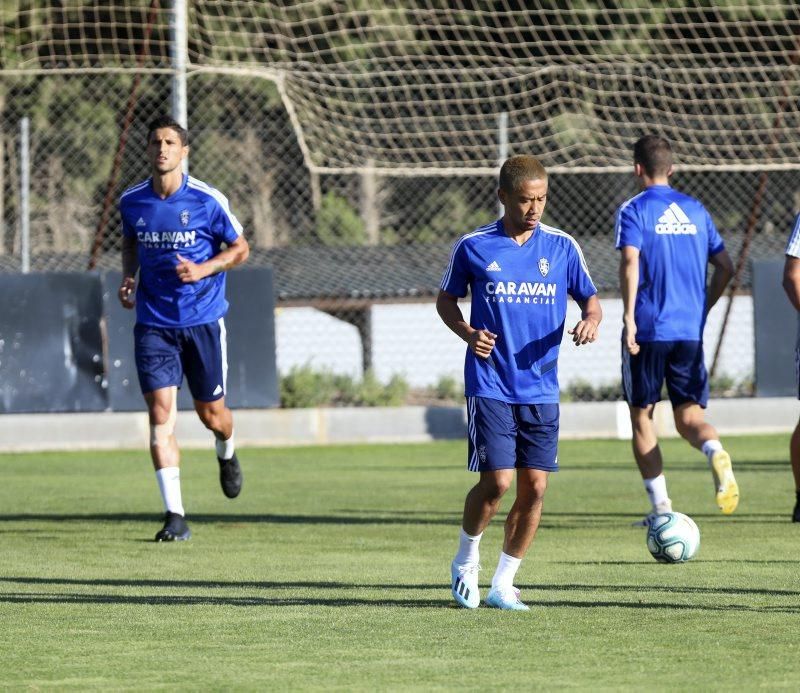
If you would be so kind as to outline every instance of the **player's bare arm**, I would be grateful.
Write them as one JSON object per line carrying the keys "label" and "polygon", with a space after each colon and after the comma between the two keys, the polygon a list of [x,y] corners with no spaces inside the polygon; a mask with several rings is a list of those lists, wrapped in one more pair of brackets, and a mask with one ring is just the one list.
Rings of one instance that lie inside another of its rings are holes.
{"label": "player's bare arm", "polygon": [[637,329],[634,314],[639,281],[639,249],[632,246],[623,246],[621,250],[619,273],[620,290],[623,302],[623,323],[625,347],[631,355],[636,355],[639,351],[639,346],[636,340]]}
{"label": "player's bare arm", "polygon": [[138,270],[137,238],[124,236],[122,240],[122,272],[123,278],[118,293],[118,297],[123,307],[127,309],[132,309],[135,305],[136,274]]}
{"label": "player's bare arm", "polygon": [[602,308],[596,294],[583,301],[578,301],[578,305],[581,307],[582,313],[581,320],[577,323],[573,329],[567,330],[572,337],[573,343],[577,346],[593,342],[597,339],[599,326],[602,319]]}
{"label": "player's bare arm", "polygon": [[249,255],[249,244],[243,236],[239,236],[235,241],[215,256],[202,263],[195,263],[177,254],[176,272],[183,283],[192,283],[212,275],[227,271],[245,262]]}
{"label": "player's bare arm", "polygon": [[467,343],[470,349],[478,356],[482,358],[488,358],[495,344],[496,335],[485,329],[475,329],[464,320],[463,314],[458,304],[458,298],[440,289],[436,305],[437,311],[444,323],[456,334]]}
{"label": "player's bare arm", "polygon": [[734,273],[734,268],[732,260],[726,250],[723,250],[709,258],[709,262],[714,268],[714,270],[707,290],[706,313],[708,313],[722,295],[726,287],[732,278]]}
{"label": "player's bare arm", "polygon": [[787,255],[784,268],[782,285],[789,299],[796,311],[800,312],[800,258]]}

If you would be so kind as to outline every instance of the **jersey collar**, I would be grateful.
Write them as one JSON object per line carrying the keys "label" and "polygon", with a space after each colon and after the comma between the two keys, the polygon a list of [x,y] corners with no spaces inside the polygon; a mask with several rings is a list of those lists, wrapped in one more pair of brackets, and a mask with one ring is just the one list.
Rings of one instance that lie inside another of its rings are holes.
{"label": "jersey collar", "polygon": [[497,231],[515,246],[521,248],[527,247],[539,234],[541,223],[538,222],[532,231],[531,235],[524,243],[520,245],[515,241],[506,233],[502,217],[497,222]]}
{"label": "jersey collar", "polygon": [[[163,199],[164,202],[173,198],[177,195],[181,193],[187,188],[189,176],[185,173],[183,173],[181,186],[173,193],[167,197]],[[148,180],[150,192],[154,196],[161,200],[162,198],[155,192],[153,182],[153,176],[151,175]]]}

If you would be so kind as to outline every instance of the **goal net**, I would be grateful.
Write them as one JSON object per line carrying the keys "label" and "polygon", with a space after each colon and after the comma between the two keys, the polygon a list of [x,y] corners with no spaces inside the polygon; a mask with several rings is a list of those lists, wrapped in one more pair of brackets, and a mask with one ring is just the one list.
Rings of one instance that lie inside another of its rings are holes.
{"label": "goal net", "polygon": [[[188,74],[220,72],[267,77],[277,85],[308,167],[315,172],[383,171],[396,174],[494,173],[503,141],[526,145],[553,171],[628,170],[630,143],[644,131],[659,131],[674,142],[683,169],[774,169],[800,166],[800,11],[794,1],[720,0],[686,3],[633,1],[621,4],[587,1],[564,3],[409,1],[391,4],[370,0],[308,0],[290,3],[255,0],[199,0],[188,3]],[[170,71],[169,0],[118,2],[17,2],[4,3],[5,15],[1,28],[4,71]]]}
{"label": "goal net", "polygon": [[[748,229],[758,233],[749,256],[779,256],[800,202],[797,169],[800,164],[800,8],[787,0],[715,0],[608,3],[603,0],[548,1],[382,0],[3,0],[0,4],[0,271],[18,271],[28,247],[33,270],[50,270],[118,267],[120,234],[115,202],[122,190],[149,175],[141,149],[149,120],[171,109],[172,79],[181,75],[173,56],[184,56],[192,174],[226,192],[254,247],[251,262],[273,265],[280,306],[317,306],[340,318],[347,309],[363,317],[370,300],[431,300],[454,238],[497,217],[496,180],[498,162],[505,154],[536,153],[553,176],[545,222],[579,236],[600,291],[617,292],[617,259],[609,237],[616,207],[635,192],[630,159],[632,142],[646,132],[661,132],[674,143],[678,168],[675,185],[703,199],[735,257]],[[356,335],[344,348],[315,321],[307,336],[283,346],[282,370],[311,358],[308,345],[367,364],[350,346],[368,338]],[[752,366],[747,324],[727,343],[722,371],[742,381]],[[461,359],[425,343],[424,354],[402,349],[410,371],[423,378],[419,363],[453,365]],[[29,193],[23,205],[21,122],[29,122]],[[616,371],[618,354],[610,340],[609,369],[585,363],[573,373]],[[399,358],[396,354],[375,367],[388,379]],[[172,27],[186,26],[186,44],[174,39]],[[314,352],[314,362],[342,366]],[[376,311],[373,338],[381,341]]]}

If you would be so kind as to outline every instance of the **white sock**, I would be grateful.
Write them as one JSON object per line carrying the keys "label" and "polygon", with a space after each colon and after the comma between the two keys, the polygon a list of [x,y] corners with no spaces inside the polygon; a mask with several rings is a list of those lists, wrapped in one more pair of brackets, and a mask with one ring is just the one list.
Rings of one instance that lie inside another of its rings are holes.
{"label": "white sock", "polygon": [[454,561],[457,565],[476,564],[479,562],[479,543],[483,533],[473,536],[466,533],[462,528],[460,531],[460,539],[458,552],[455,557]]}
{"label": "white sock", "polygon": [[228,460],[232,458],[235,450],[234,438],[233,431],[227,440],[222,440],[218,438],[215,439],[215,444],[217,457],[224,460]]}
{"label": "white sock", "polygon": [[522,558],[517,558],[501,552],[496,571],[492,579],[492,589],[509,589],[513,587],[513,581],[516,573],[521,563]]}
{"label": "white sock", "polygon": [[163,501],[166,511],[179,514],[183,516],[185,514],[182,502],[179,467],[168,467],[156,470],[156,476]]}
{"label": "white sock", "polygon": [[723,446],[719,440],[709,440],[704,442],[702,446],[702,451],[706,456],[710,462],[712,457],[715,452],[723,450]]}
{"label": "white sock", "polygon": [[666,512],[671,510],[671,501],[668,496],[665,476],[663,473],[656,477],[651,479],[644,479],[643,482],[654,512]]}

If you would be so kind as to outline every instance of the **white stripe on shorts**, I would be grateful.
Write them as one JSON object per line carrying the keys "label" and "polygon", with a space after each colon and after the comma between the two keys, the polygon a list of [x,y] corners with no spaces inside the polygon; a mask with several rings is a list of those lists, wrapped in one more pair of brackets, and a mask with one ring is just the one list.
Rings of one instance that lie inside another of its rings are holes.
{"label": "white stripe on shorts", "polygon": [[227,351],[226,329],[224,321],[224,318],[220,318],[218,322],[220,330],[220,349],[222,365],[222,373],[223,381],[222,385],[223,391],[223,395],[227,395],[227,374],[228,370]]}
{"label": "white stripe on shorts", "polygon": [[472,452],[468,460],[468,470],[473,472],[478,471],[479,465],[479,460],[477,448],[476,431],[475,417],[476,411],[476,398],[470,395],[467,399],[468,429],[468,434],[472,449]]}
{"label": "white stripe on shorts", "polygon": [[622,354],[621,358],[622,366],[622,379],[623,393],[626,401],[630,404],[632,395],[632,379],[630,365],[630,354],[624,341],[622,341],[621,346]]}

